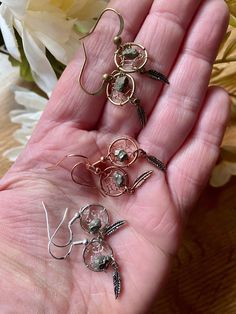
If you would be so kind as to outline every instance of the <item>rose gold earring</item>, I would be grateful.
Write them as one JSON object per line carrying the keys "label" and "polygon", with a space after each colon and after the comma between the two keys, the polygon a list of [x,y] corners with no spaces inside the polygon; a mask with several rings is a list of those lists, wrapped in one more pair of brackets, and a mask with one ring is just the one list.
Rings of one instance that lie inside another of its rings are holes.
{"label": "rose gold earring", "polygon": [[[131,184],[130,183],[129,176],[127,172],[124,168],[117,166],[108,165],[106,157],[101,157],[98,161],[92,162],[86,157],[80,155],[74,154],[70,154],[63,157],[55,166],[54,166],[47,169],[51,169],[58,166],[67,158],[80,158],[84,159],[74,164],[70,172],[72,180],[77,184],[87,187],[92,188],[96,188],[105,196],[117,197],[126,194],[132,194],[138,188],[150,177],[153,172],[152,170],[147,171],[143,173]],[[98,177],[97,185],[91,183],[90,179],[89,174],[92,174]],[[80,173],[86,169],[87,173],[83,177]]]}
{"label": "rose gold earring", "polygon": [[138,143],[133,139],[129,137],[122,137],[115,140],[109,145],[108,150],[107,158],[109,158],[112,164],[122,167],[128,167],[132,165],[133,163],[137,161],[137,159],[143,158],[150,163],[160,170],[164,172],[166,171],[166,165],[161,161],[154,156],[150,155],[141,148],[139,148]]}
{"label": "rose gold earring", "polygon": [[[77,154],[69,154],[62,158],[53,168],[60,165],[66,158],[79,158],[79,162],[75,163],[71,170],[71,179],[77,184],[88,187],[94,188],[98,186],[102,194],[113,197],[117,197],[126,194],[133,194],[152,174],[154,170],[149,170],[142,173],[131,185],[128,173],[126,169],[133,165],[139,159],[144,159],[160,170],[166,171],[166,165],[154,156],[148,155],[143,149],[139,148],[137,143],[133,139],[126,137],[122,137],[113,141],[109,146],[105,156],[101,156],[98,161],[92,162],[86,156]],[[91,181],[88,180],[88,173],[95,175],[99,178],[97,185],[91,184]],[[82,175],[83,170],[86,170],[86,176]]]}
{"label": "rose gold earring", "polygon": [[144,74],[151,78],[162,82],[163,83],[169,84],[167,77],[161,73],[152,69],[148,70],[144,69],[148,61],[148,54],[146,49],[142,45],[132,42],[122,43],[121,35],[124,28],[124,19],[115,9],[107,8],[102,12],[92,30],[86,35],[79,39],[83,39],[93,33],[98,23],[105,12],[110,11],[114,13],[118,16],[120,24],[120,28],[113,41],[116,46],[116,49],[114,53],[114,62],[117,68],[111,74],[103,73],[101,86],[94,92],[89,91],[83,86],[82,78],[87,61],[87,55],[84,43],[82,43],[85,59],[79,78],[79,82],[82,89],[89,95],[97,95],[101,93],[103,89],[106,89],[106,95],[111,103],[117,106],[123,106],[129,103],[133,104],[136,108],[141,125],[144,126],[146,121],[146,115],[141,103],[140,99],[135,96],[135,90],[136,88],[134,79],[131,74],[137,72]]}

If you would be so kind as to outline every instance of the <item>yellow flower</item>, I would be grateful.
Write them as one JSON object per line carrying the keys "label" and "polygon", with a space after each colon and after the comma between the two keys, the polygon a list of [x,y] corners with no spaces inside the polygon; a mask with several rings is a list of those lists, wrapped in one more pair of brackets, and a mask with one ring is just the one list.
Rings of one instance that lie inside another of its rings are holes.
{"label": "yellow flower", "polygon": [[234,0],[226,0],[227,5],[228,4],[230,11],[230,25],[234,26],[235,28],[236,26],[236,1]]}
{"label": "yellow flower", "polygon": [[2,0],[2,4],[0,7],[0,26],[6,47],[9,53],[17,60],[21,59],[19,50],[15,35],[15,29],[21,38],[25,55],[30,65],[33,77],[38,86],[49,95],[57,82],[57,79],[52,67],[46,56],[46,49],[59,61],[66,65],[72,58],[79,45],[78,34],[75,29],[75,23],[81,31],[90,26],[94,19],[106,5],[108,1],[102,0],[8,0]]}
{"label": "yellow flower", "polygon": [[231,176],[236,175],[236,162],[232,162],[224,161],[224,160],[216,166],[213,171],[211,177],[210,181],[210,185],[214,187],[220,187],[224,185],[230,181],[231,177]]}
{"label": "yellow flower", "polygon": [[229,7],[230,13],[230,24],[226,35],[221,46],[215,63],[213,69],[211,80],[211,84],[224,87],[228,92],[231,97],[231,117],[230,126],[227,130],[225,135],[221,149],[220,164],[219,162],[213,171],[210,184],[215,187],[224,185],[230,180],[231,176],[236,175],[236,74],[235,76],[236,68],[236,0],[225,0]]}

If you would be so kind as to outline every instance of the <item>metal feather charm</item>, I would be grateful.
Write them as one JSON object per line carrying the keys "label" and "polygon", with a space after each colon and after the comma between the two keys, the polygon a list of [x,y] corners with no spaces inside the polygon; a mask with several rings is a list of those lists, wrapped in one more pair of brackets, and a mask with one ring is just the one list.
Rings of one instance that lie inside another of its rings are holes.
{"label": "metal feather charm", "polygon": [[146,123],[147,117],[146,119],[146,114],[142,106],[141,105],[137,105],[139,106],[136,106],[138,117],[142,127],[144,127]]}
{"label": "metal feather charm", "polygon": [[164,83],[169,84],[169,81],[167,77],[161,73],[156,71],[157,70],[153,70],[152,69],[148,70],[141,73],[148,75],[147,76],[155,80],[158,80]]}
{"label": "metal feather charm", "polygon": [[118,269],[118,265],[115,261],[115,259],[112,264],[113,270],[114,270],[113,273],[113,282],[115,298],[117,299],[119,297],[121,290],[121,278],[120,273]]}
{"label": "metal feather charm", "polygon": [[109,226],[105,229],[104,234],[106,236],[108,236],[112,234],[116,231],[126,223],[126,221],[122,220],[123,221],[119,221]]}
{"label": "metal feather charm", "polygon": [[164,171],[165,173],[166,169],[166,165],[161,161],[154,156],[150,155],[146,155],[146,158],[148,162],[149,162],[162,171]]}
{"label": "metal feather charm", "polygon": [[131,189],[133,190],[138,188],[150,177],[153,172],[152,170],[145,172],[142,174],[135,180]]}
{"label": "metal feather charm", "polygon": [[143,108],[140,103],[140,99],[136,98],[131,101],[131,102],[134,106],[135,105],[137,112],[138,117],[142,127],[144,127],[146,123],[147,119],[146,114]]}

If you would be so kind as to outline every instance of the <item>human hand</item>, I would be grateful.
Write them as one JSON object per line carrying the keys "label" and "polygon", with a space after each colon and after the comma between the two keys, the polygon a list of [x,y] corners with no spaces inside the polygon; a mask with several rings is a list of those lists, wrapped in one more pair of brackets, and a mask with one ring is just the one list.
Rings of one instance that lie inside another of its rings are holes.
{"label": "human hand", "polygon": [[[222,89],[208,87],[213,61],[227,25],[228,13],[224,0],[196,0],[152,1],[111,1],[109,6],[117,9],[125,19],[124,41],[134,40],[146,47],[151,57],[151,67],[169,75],[170,84],[162,89],[162,85],[147,78],[138,79],[137,93],[141,98],[148,116],[148,124],[141,130],[132,107],[116,108],[106,101],[105,95],[98,97],[89,96],[82,91],[77,81],[84,58],[82,50],[67,68],[60,80],[38,125],[26,149],[2,180],[0,197],[1,203],[0,217],[1,221],[0,241],[1,261],[1,291],[0,302],[2,312],[13,311],[17,313],[108,313],[144,313],[165,281],[173,254],[177,249],[183,223],[189,210],[193,205],[207,181],[212,168],[218,158],[219,148],[225,128],[229,110],[227,94]],[[109,240],[121,269],[123,292],[118,300],[114,299],[110,273],[94,273],[86,269],[83,263],[80,248],[75,248],[70,257],[65,261],[56,261],[48,255],[46,225],[41,201],[47,205],[51,228],[55,229],[66,207],[74,211],[89,203],[100,203],[108,209],[114,222],[119,219],[127,220],[128,225],[114,235]],[[121,135],[128,135],[136,138],[142,148],[151,154],[168,163],[167,174],[156,170],[150,179],[131,196],[123,196],[119,198],[103,197],[98,193],[80,187],[72,182],[69,174],[73,161],[67,160],[64,166],[52,172],[45,169],[69,153],[79,153],[97,159],[104,153],[108,144]],[[114,47],[112,39],[117,27],[116,15],[106,13],[93,33],[86,41],[89,58],[84,80],[89,89],[94,90],[99,85],[100,75],[113,69],[113,59]]]}

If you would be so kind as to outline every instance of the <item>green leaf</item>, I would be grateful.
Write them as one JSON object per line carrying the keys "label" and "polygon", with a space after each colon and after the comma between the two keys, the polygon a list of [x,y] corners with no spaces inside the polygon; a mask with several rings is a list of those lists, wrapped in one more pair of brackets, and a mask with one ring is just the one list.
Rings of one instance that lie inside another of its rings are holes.
{"label": "green leaf", "polygon": [[57,60],[50,52],[51,51],[46,50],[46,54],[47,58],[49,61],[58,79],[59,77],[60,79],[60,77],[65,69],[66,66]]}
{"label": "green leaf", "polygon": [[10,55],[8,55],[8,58],[10,62],[13,67],[20,66],[21,63],[17,60],[15,59]]}
{"label": "green leaf", "polygon": [[82,34],[86,34],[89,30],[90,26],[89,28],[90,24],[88,27],[88,22],[77,21],[74,25],[74,30],[78,33]]}
{"label": "green leaf", "polygon": [[8,56],[9,60],[14,67],[18,66],[20,69],[20,75],[22,79],[28,82],[32,82],[34,81],[31,70],[30,66],[24,52],[22,41],[22,40],[17,31],[15,31],[16,41],[17,39],[18,46],[20,53],[21,57],[21,61],[19,61],[15,59],[10,55]]}
{"label": "green leaf", "polygon": [[[12,56],[8,54],[8,58],[13,67],[19,67],[19,69],[20,75],[22,79],[28,82],[32,82],[34,81],[30,65],[26,57],[23,47],[22,39],[15,29],[15,34],[19,50],[20,51],[21,61],[16,60]],[[46,51],[46,55],[58,79],[60,77],[64,70],[66,66],[60,62],[47,50]],[[1,39],[1,31],[0,33],[0,41]]]}
{"label": "green leaf", "polygon": [[20,66],[20,75],[24,80],[28,82],[32,82],[34,81],[31,70],[30,66],[26,58],[25,61],[22,62]]}
{"label": "green leaf", "polygon": [[[15,34],[19,49],[21,57],[21,61],[19,61],[15,59],[10,55],[8,56],[10,63],[11,61],[12,66],[16,67],[16,66],[20,68],[20,75],[22,79],[28,82],[32,82],[34,81],[31,70],[30,65],[27,59],[24,51],[21,37],[19,35],[15,29]],[[47,49],[46,51],[46,55],[57,76],[57,78],[59,78],[63,72],[65,68],[65,66],[56,59],[55,58]]]}

